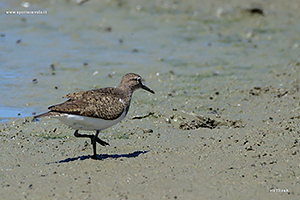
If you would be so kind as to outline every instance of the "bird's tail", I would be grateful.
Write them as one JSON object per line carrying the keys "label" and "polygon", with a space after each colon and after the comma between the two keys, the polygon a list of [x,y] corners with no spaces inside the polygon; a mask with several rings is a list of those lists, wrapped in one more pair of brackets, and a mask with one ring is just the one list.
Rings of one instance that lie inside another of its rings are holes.
{"label": "bird's tail", "polygon": [[34,120],[35,119],[42,117],[50,117],[57,116],[57,113],[55,112],[50,111],[48,112],[37,115],[34,116]]}

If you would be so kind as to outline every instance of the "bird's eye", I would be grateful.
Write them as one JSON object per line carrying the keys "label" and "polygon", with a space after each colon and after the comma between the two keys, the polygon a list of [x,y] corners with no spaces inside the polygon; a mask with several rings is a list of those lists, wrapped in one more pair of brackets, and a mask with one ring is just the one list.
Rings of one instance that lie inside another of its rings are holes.
{"label": "bird's eye", "polygon": [[139,83],[141,83],[141,78],[139,77],[135,79],[137,80],[136,81]]}

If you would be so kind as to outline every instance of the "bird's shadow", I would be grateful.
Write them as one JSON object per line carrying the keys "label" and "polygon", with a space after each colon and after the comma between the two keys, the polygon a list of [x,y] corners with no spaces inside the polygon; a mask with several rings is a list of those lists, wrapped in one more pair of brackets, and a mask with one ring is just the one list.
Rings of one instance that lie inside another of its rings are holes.
{"label": "bird's shadow", "polygon": [[45,164],[58,163],[65,163],[74,161],[79,160],[93,159],[96,160],[103,160],[109,158],[117,159],[120,158],[133,158],[137,157],[141,154],[144,154],[148,152],[149,151],[134,151],[136,152],[125,154],[101,154],[97,155],[97,158],[92,157],[94,156],[89,155],[85,155],[72,158],[69,158],[62,160],[59,161],[48,163]]}

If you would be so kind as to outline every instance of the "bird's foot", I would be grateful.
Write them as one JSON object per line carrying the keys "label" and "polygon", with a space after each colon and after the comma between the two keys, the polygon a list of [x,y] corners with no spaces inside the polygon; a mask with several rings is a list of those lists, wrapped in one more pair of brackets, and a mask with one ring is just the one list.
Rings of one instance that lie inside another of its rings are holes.
{"label": "bird's foot", "polygon": [[96,155],[94,155],[90,157],[93,159],[96,160],[98,159],[98,156]]}
{"label": "bird's foot", "polygon": [[93,144],[94,140],[98,143],[103,146],[107,146],[108,145],[109,147],[110,144],[104,141],[97,137],[93,137],[92,139],[91,137],[91,144]]}
{"label": "bird's foot", "polygon": [[107,146],[108,145],[109,147],[110,144],[104,141],[97,137],[96,139],[96,143],[97,142],[103,146]]}

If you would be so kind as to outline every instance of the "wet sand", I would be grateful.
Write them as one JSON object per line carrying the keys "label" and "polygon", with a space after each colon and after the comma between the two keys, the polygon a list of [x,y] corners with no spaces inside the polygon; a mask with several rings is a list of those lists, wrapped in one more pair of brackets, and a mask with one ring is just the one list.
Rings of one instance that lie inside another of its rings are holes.
{"label": "wet sand", "polygon": [[[20,107],[20,118],[6,118],[0,127],[1,143],[0,147],[1,155],[1,199],[198,199],[298,199],[300,194],[299,178],[300,174],[299,163],[300,84],[299,43],[299,2],[267,1],[262,5],[266,15],[248,12],[251,5],[247,1],[226,3],[208,0],[201,5],[189,0],[185,4],[165,3],[158,1],[144,5],[114,1],[101,5],[91,1],[79,6],[74,2],[52,4],[37,1],[32,8],[47,7],[49,14],[39,19],[27,15],[27,25],[22,25],[21,16],[4,16],[15,24],[8,27],[2,42],[6,47],[4,54],[6,58],[2,69],[7,70],[0,86],[3,93],[2,107]],[[62,101],[61,96],[70,92],[117,85],[122,75],[129,71],[141,74],[146,80],[146,84],[157,93],[152,95],[142,91],[135,92],[128,116],[120,123],[102,132],[100,137],[111,145],[107,147],[97,146],[98,160],[91,159],[92,148],[88,140],[75,138],[71,129],[54,119],[42,119],[34,123],[30,112],[44,112],[48,106]],[[29,56],[45,38],[32,39],[43,32],[46,36],[45,47],[36,57]],[[19,46],[8,47],[22,37]],[[71,13],[63,13],[59,11],[73,8]],[[127,15],[124,24],[117,21]],[[28,34],[21,34],[25,27]],[[80,18],[79,13],[88,13]],[[19,4],[11,4],[10,9]],[[90,18],[91,22],[82,26]],[[12,76],[12,70],[18,75]],[[23,66],[30,66],[26,71]],[[62,44],[64,39],[67,45]]]}

